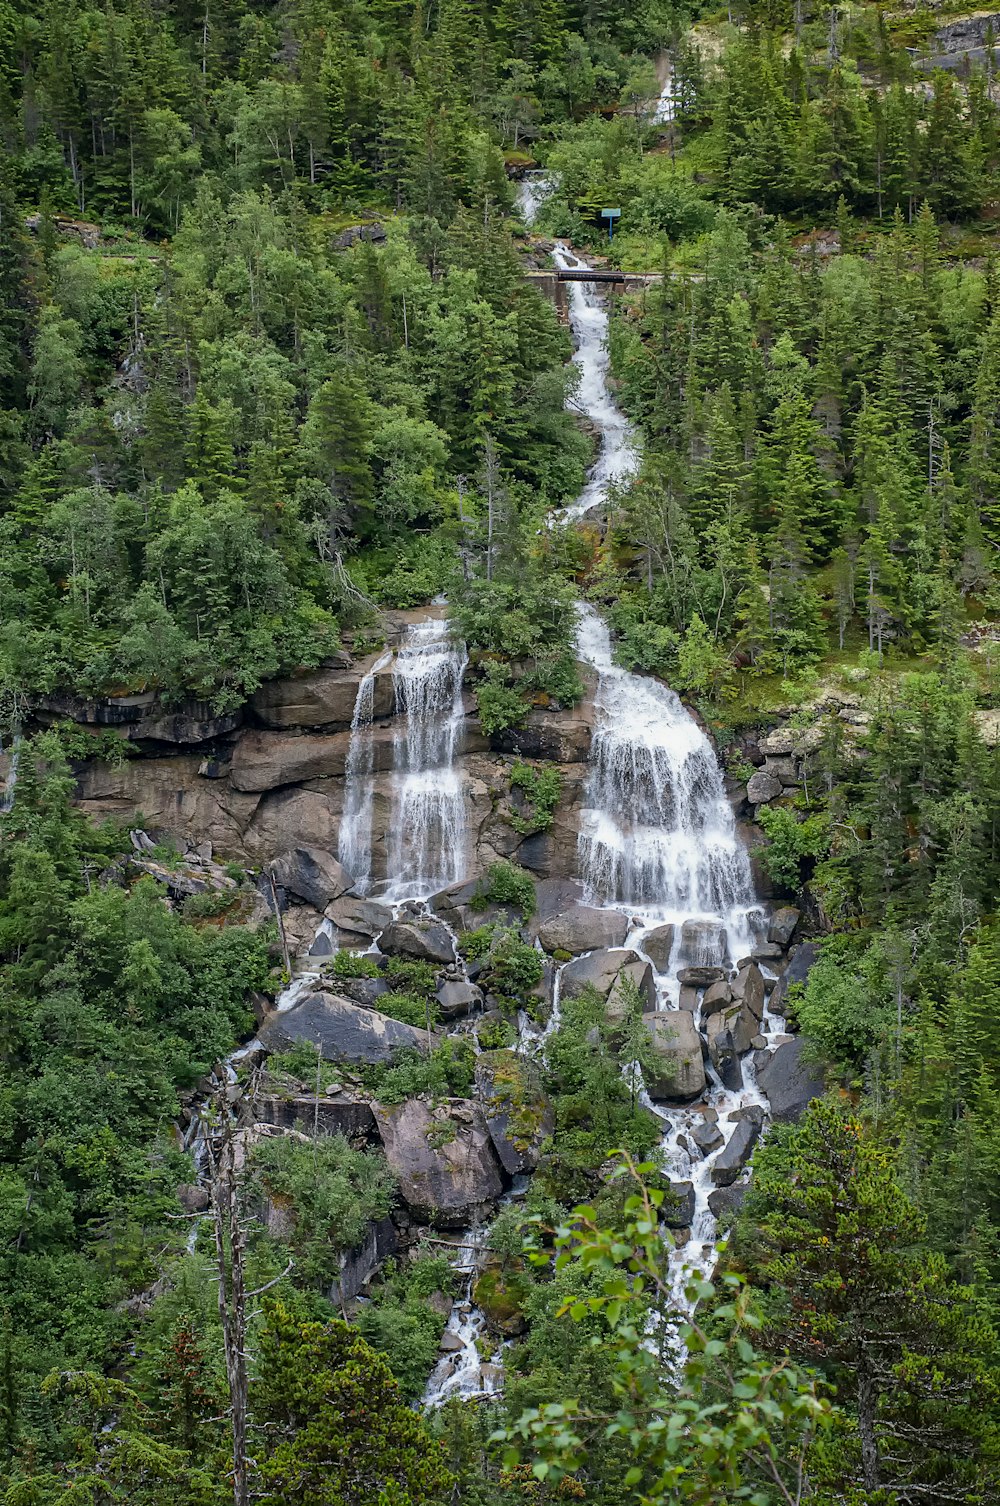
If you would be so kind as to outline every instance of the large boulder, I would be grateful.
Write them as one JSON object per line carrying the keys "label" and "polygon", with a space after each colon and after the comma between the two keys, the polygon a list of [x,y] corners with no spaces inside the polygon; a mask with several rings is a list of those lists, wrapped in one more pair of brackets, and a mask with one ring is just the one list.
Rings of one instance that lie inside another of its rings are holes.
{"label": "large boulder", "polygon": [[711,1178],[716,1187],[727,1187],[736,1181],[749,1160],[761,1132],[761,1123],[755,1118],[746,1118],[739,1121],[723,1150],[719,1152],[711,1166]]}
{"label": "large boulder", "polygon": [[752,1040],[757,1031],[757,1021],[745,1005],[737,1001],[710,1016],[706,1025],[706,1033],[711,1054],[713,1041],[722,1033],[729,1032],[734,1048],[740,1056],[750,1050]]}
{"label": "large boulder", "polygon": [[391,922],[380,935],[379,942],[380,951],[388,955],[399,955],[443,965],[453,962],[455,957],[453,938],[447,928],[438,922],[422,920],[398,920]]}
{"label": "large boulder", "polygon": [[442,1017],[447,1021],[460,1018],[481,1007],[483,1003],[483,992],[474,984],[461,980],[446,980],[435,990]]}
{"label": "large boulder", "polygon": [[706,1080],[700,1037],[691,1014],[684,1010],[667,1010],[645,1015],[644,1020],[651,1038],[654,1064],[646,1070],[646,1086],[652,1098],[684,1102],[697,1097],[705,1090]]}
{"label": "large boulder", "polygon": [[476,1065],[476,1086],[491,1139],[504,1170],[511,1176],[534,1170],[538,1166],[541,1144],[553,1134],[555,1116],[542,1088],[541,1076],[535,1064],[511,1050],[493,1050],[480,1053]]}
{"label": "large boulder", "polygon": [[709,1194],[708,1201],[709,1209],[715,1218],[728,1220],[741,1210],[746,1197],[748,1188],[745,1183],[719,1188]]}
{"label": "large boulder", "polygon": [[321,910],[348,890],[353,882],[351,877],[331,853],[314,847],[297,847],[277,856],[269,866],[269,872],[276,885]]}
{"label": "large boulder", "polygon": [[486,1217],[504,1189],[501,1169],[482,1109],[477,1103],[461,1099],[446,1099],[435,1105],[423,1098],[412,1098],[397,1106],[374,1104],[375,1115],[389,1167],[396,1177],[402,1198],[415,1218],[444,1229],[463,1228]]}
{"label": "large boulder", "polygon": [[343,895],[325,907],[325,916],[333,925],[344,945],[353,945],[355,937],[362,943],[376,938],[392,922],[392,913],[389,908],[376,902],[349,895]]}
{"label": "large boulder", "polygon": [[733,994],[729,984],[724,981],[719,981],[712,984],[705,990],[702,1000],[702,1020],[706,1021],[714,1014],[730,1005],[733,999]]}
{"label": "large boulder", "polygon": [[772,916],[768,932],[768,941],[785,949],[789,946],[799,921],[801,912],[797,908],[790,906],[777,909]]}
{"label": "large boulder", "polygon": [[803,1060],[804,1042],[800,1036],[778,1046],[757,1072],[758,1085],[767,1098],[773,1119],[779,1122],[793,1122],[799,1119],[810,1101],[824,1093],[823,1075],[819,1070]]}
{"label": "large boulder", "polygon": [[773,775],[762,771],[754,772],[747,784],[746,794],[748,802],[752,805],[766,803],[779,797],[782,791],[781,781]]}
{"label": "large boulder", "polygon": [[671,1181],[660,1210],[660,1218],[667,1227],[673,1229],[689,1228],[693,1220],[696,1206],[696,1195],[692,1181]]}
{"label": "large boulder", "polygon": [[787,1011],[788,991],[796,984],[806,984],[812,967],[819,957],[819,947],[814,943],[802,943],[794,948],[790,954],[788,966],[773,988],[770,1003],[770,1013],[784,1015]]}
{"label": "large boulder", "polygon": [[375,1122],[371,1104],[366,1100],[342,1093],[322,1094],[317,1101],[315,1094],[297,1092],[291,1094],[265,1093],[256,1095],[253,1101],[253,1115],[256,1122],[269,1124],[285,1130],[301,1129],[310,1135],[315,1127],[325,1135],[340,1135],[351,1140],[363,1140],[375,1134]]}
{"label": "large boulder", "polygon": [[638,954],[628,949],[618,949],[595,952],[577,958],[563,966],[560,973],[560,993],[563,998],[576,998],[588,987],[594,987],[603,998],[607,998],[622,968],[628,964],[641,961]]}
{"label": "large boulder", "polygon": [[752,962],[740,968],[731,985],[732,997],[741,1001],[758,1022],[762,1019],[765,1003],[765,982],[760,968],[756,962]]}
{"label": "large boulder", "polygon": [[692,920],[684,923],[681,930],[681,953],[686,967],[721,967],[725,961],[727,946],[725,927],[721,922],[706,920]]}
{"label": "large boulder", "polygon": [[708,1049],[710,1060],[724,1086],[731,1091],[739,1090],[742,1086],[743,1080],[739,1049],[724,1012],[719,1012],[711,1016],[707,1023]]}
{"label": "large boulder", "polygon": [[576,955],[594,950],[621,947],[628,933],[629,927],[627,917],[619,912],[592,907],[577,902],[559,914],[542,920],[537,929],[538,940],[547,952],[562,951]]}
{"label": "large boulder", "polygon": [[306,995],[287,1010],[272,1017],[259,1031],[260,1043],[270,1052],[283,1052],[299,1042],[308,1042],[319,1047],[324,1060],[352,1064],[388,1064],[403,1049],[426,1051],[428,1044],[427,1032],[372,1010],[361,1007],[331,993],[315,992]]}
{"label": "large boulder", "polygon": [[652,966],[643,958],[636,956],[633,961],[628,961],[621,967],[608,995],[606,1007],[606,1017],[610,1023],[617,1024],[625,1020],[628,1012],[625,989],[622,984],[627,980],[634,985],[638,993],[640,1012],[654,1012],[657,1004],[656,988]]}
{"label": "large boulder", "polygon": [[653,929],[643,937],[640,944],[644,952],[658,972],[662,973],[667,970],[673,949],[675,936],[675,926],[671,924],[664,924]]}

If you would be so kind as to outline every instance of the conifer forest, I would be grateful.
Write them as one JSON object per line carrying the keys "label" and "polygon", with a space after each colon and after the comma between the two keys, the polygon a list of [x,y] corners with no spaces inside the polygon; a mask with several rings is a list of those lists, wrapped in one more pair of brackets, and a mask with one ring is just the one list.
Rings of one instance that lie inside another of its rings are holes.
{"label": "conifer forest", "polygon": [[942,0],[0,0],[0,1506],[1000,1506],[1000,13]]}

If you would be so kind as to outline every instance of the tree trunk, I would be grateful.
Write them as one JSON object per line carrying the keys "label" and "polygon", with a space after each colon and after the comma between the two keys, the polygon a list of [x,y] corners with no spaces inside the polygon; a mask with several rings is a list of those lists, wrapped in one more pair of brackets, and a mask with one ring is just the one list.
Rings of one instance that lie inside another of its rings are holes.
{"label": "tree trunk", "polygon": [[878,1398],[876,1386],[863,1358],[859,1369],[857,1406],[858,1410],[858,1423],[864,1484],[868,1493],[877,1490],[879,1481],[879,1459],[878,1444],[875,1428],[875,1418]]}
{"label": "tree trunk", "polygon": [[246,1350],[246,1298],[244,1272],[245,1237],[239,1215],[234,1163],[233,1126],[224,1092],[216,1098],[217,1110],[221,1118],[221,1146],[216,1159],[209,1137],[213,1217],[218,1276],[218,1304],[223,1333],[225,1362],[230,1398],[230,1412],[233,1453],[233,1506],[250,1506],[249,1464],[247,1453],[248,1385]]}

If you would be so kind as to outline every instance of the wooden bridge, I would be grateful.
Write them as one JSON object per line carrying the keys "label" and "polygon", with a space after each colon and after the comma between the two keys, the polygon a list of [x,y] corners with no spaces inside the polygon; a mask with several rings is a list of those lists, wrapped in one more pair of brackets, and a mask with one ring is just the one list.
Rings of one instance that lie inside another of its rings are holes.
{"label": "wooden bridge", "polygon": [[544,270],[531,270],[524,273],[527,279],[537,283],[552,285],[565,282],[582,282],[612,284],[641,287],[660,283],[662,279],[662,273],[633,273],[615,269],[555,268]]}

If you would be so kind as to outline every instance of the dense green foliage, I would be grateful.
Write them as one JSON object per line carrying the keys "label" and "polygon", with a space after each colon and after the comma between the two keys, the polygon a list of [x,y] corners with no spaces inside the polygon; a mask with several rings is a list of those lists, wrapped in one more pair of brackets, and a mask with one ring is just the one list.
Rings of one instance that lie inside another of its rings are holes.
{"label": "dense green foliage", "polygon": [[[485,1287],[516,1335],[501,1399],[415,1416],[457,1280],[438,1248],[384,1268],[352,1330],[339,1321],[341,1258],[392,1204],[393,1182],[380,1155],[312,1130],[332,1078],[308,1046],[267,1064],[266,1090],[296,1099],[297,1129],[253,1144],[244,1163],[248,1285],[275,1302],[248,1319],[254,1497],[267,1503],[498,1506],[579,1499],[597,1506],[735,1500],[875,1506],[998,1501],[1000,1229],[1000,754],[979,735],[1000,694],[994,645],[1000,598],[1000,318],[992,244],[1000,153],[992,36],[967,72],[932,71],[934,13],[769,2],[699,17],[669,0],[303,0],[299,3],[0,0],[0,734],[24,722],[33,695],[155,693],[235,712],[269,677],[322,663],[346,636],[381,642],[378,608],[419,606],[445,590],[466,643],[481,730],[516,755],[521,729],[584,694],[572,647],[580,592],[607,611],[622,664],[662,676],[700,703],[724,743],[794,702],[811,740],[801,792],[759,812],[766,874],[824,936],[819,963],[788,1005],[832,1091],[798,1126],[768,1135],[731,1250],[751,1290],[700,1288],[680,1367],[665,1344],[674,1300],[664,1281],[660,1167],[639,1196],[606,1173],[615,1149],[652,1154],[662,1127],[639,1103],[634,1067],[649,1049],[637,990],[565,998],[543,1062],[556,1128],[526,1197],[495,1221]],[[121,883],[122,834],[76,816],[67,759],[124,757],[113,733],[68,725],[23,744],[16,805],[0,818],[0,1204],[0,1482],[6,1506],[129,1500],[145,1506],[216,1506],[233,1498],[212,1216],[181,1214],[176,1189],[196,1174],[174,1131],[201,1079],[254,1027],[249,995],[275,988],[269,933],[237,927],[225,896],[199,895],[178,911],[152,882]],[[523,271],[511,173],[540,162],[554,175],[539,227],[664,279],[615,299],[610,356],[619,394],[643,442],[639,475],[612,491],[606,518],[546,527],[546,515],[579,492],[593,441],[574,420],[569,333]],[[491,1009],[475,1026],[480,1047],[511,1045],[520,1011],[544,1024],[544,958],[519,930],[537,902],[529,875],[498,862],[475,897],[485,923],[459,939]],[[477,1052],[462,1033],[356,1074],[385,1104],[471,1095]],[[341,986],[384,977],[378,1008],[419,1028],[437,1023],[434,968],[338,953],[329,969]],[[496,799],[515,834],[545,833],[561,796],[558,774],[518,757]],[[677,110],[669,129],[650,118],[659,50],[669,48]],[[504,1463],[494,1426],[542,1458]],[[623,218],[608,248],[599,210],[618,203]],[[535,1261],[523,1259],[521,1215],[532,1221]],[[729,767],[749,777],[739,740]]]}

